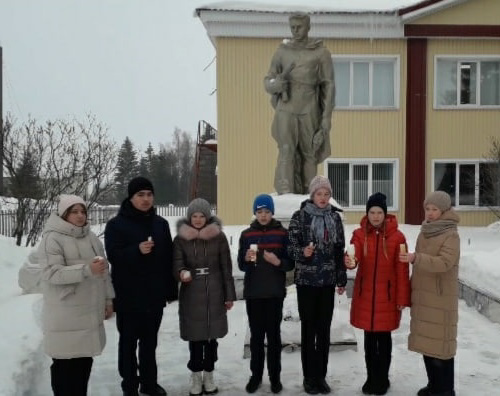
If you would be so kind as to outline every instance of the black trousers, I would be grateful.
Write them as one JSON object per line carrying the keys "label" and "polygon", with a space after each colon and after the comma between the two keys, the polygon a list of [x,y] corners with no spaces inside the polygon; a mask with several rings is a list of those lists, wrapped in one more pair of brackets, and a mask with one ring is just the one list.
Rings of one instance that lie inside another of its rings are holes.
{"label": "black trousers", "polygon": [[454,358],[444,360],[423,355],[423,357],[428,379],[428,385],[432,394],[437,393],[450,392],[454,390]]}
{"label": "black trousers", "polygon": [[364,340],[365,360],[367,371],[368,380],[372,383],[378,382],[383,386],[387,386],[392,352],[392,341],[391,332],[376,332],[364,331]]}
{"label": "black trousers", "polygon": [[302,286],[297,285],[298,309],[301,322],[301,355],[303,374],[305,378],[310,378],[325,379],[327,372],[330,341],[330,329],[333,315],[335,286],[320,287]]}
{"label": "black trousers", "polygon": [[282,347],[280,327],[282,319],[283,304],[284,298],[267,298],[263,299],[246,299],[246,307],[250,330],[250,349],[251,353],[250,368],[253,376],[260,378],[263,376],[265,355],[264,340],[267,337],[267,362],[268,374],[271,379],[279,379],[281,371],[281,351]]}
{"label": "black trousers", "polygon": [[[163,313],[163,309],[151,312],[116,312],[116,323],[119,334],[118,357],[118,365],[119,373],[122,378],[122,389],[125,391],[137,391],[139,382],[144,385],[149,386],[157,385],[157,367],[156,358],[157,336],[161,324]],[[137,358],[137,348],[138,350],[138,361]]]}
{"label": "black trousers", "polygon": [[93,362],[92,357],[80,357],[82,358],[62,359],[53,359],[53,362],[50,368],[51,374],[51,385],[54,395],[55,396],[87,396],[87,388]]}
{"label": "black trousers", "polygon": [[197,341],[189,341],[190,359],[187,365],[188,369],[194,372],[204,371],[211,372],[214,370],[214,366],[216,361],[218,360],[218,356],[217,352],[218,348],[218,344],[216,340],[212,339],[213,340]]}

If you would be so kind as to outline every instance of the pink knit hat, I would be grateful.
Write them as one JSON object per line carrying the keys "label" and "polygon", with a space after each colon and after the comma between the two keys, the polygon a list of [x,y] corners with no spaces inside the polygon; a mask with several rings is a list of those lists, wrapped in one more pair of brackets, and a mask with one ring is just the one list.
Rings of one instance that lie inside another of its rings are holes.
{"label": "pink knit hat", "polygon": [[323,188],[327,189],[330,193],[331,196],[332,194],[332,188],[329,180],[327,177],[320,175],[316,175],[311,181],[309,187],[310,198],[312,199],[314,194],[318,189]]}
{"label": "pink knit hat", "polygon": [[59,198],[58,208],[57,212],[60,217],[62,217],[66,211],[67,209],[76,204],[80,204],[84,206],[86,209],[86,204],[84,200],[80,197],[75,195],[63,194],[61,194]]}

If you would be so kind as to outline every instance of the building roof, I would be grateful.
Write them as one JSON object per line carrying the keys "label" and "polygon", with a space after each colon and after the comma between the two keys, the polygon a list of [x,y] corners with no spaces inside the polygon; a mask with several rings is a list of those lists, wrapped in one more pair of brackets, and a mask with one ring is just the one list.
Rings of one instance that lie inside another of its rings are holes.
{"label": "building roof", "polygon": [[303,0],[289,0],[274,3],[264,0],[255,0],[253,1],[224,1],[209,3],[203,6],[198,7],[198,10],[237,11],[278,12],[288,13],[295,11],[300,11],[312,13],[319,13],[350,12],[354,13],[377,12],[392,13],[404,8],[415,7],[423,0],[337,0],[309,0],[306,2]]}
{"label": "building roof", "polygon": [[289,27],[288,18],[289,14],[297,11],[306,12],[311,15],[311,37],[332,38],[365,38],[376,39],[383,38],[388,39],[405,37],[404,25],[418,18],[470,0],[307,0],[284,0],[279,3],[273,3],[266,0],[254,0],[252,1],[224,1],[209,3],[196,9],[195,14],[203,23],[211,40],[215,44],[215,37],[261,37],[272,38],[285,37],[289,35]]}

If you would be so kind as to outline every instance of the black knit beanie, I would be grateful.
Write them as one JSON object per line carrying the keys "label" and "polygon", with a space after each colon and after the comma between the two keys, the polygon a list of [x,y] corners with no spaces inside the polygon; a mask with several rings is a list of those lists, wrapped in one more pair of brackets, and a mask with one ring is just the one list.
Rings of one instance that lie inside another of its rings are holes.
{"label": "black knit beanie", "polygon": [[129,182],[128,187],[128,197],[129,199],[133,197],[133,195],[140,191],[144,190],[148,190],[152,192],[154,195],[154,189],[152,184],[151,181],[144,177],[139,176],[134,178]]}
{"label": "black knit beanie", "polygon": [[378,192],[376,192],[369,197],[366,206],[366,212],[367,214],[370,209],[370,208],[376,206],[376,207],[380,207],[384,212],[384,214],[387,214],[387,208],[386,197],[387,196],[382,193]]}

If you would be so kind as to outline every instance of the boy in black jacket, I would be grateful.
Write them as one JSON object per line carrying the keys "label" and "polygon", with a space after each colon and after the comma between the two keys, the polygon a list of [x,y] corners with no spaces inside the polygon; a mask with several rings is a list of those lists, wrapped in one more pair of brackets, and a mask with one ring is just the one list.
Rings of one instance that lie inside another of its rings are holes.
{"label": "boy in black jacket", "polygon": [[247,393],[254,393],[259,387],[262,381],[265,354],[264,349],[264,338],[267,337],[267,367],[273,393],[279,393],[283,388],[280,380],[281,364],[281,341],[280,326],[282,318],[283,302],[286,294],[285,283],[286,279],[285,272],[293,269],[293,263],[287,257],[288,233],[281,223],[273,218],[274,212],[274,203],[272,197],[266,194],[261,194],[254,199],[253,209],[256,219],[241,234],[239,244],[238,261],[239,269],[245,272],[244,285],[244,295],[251,334],[250,343],[251,356],[250,367],[252,374],[246,388]]}

